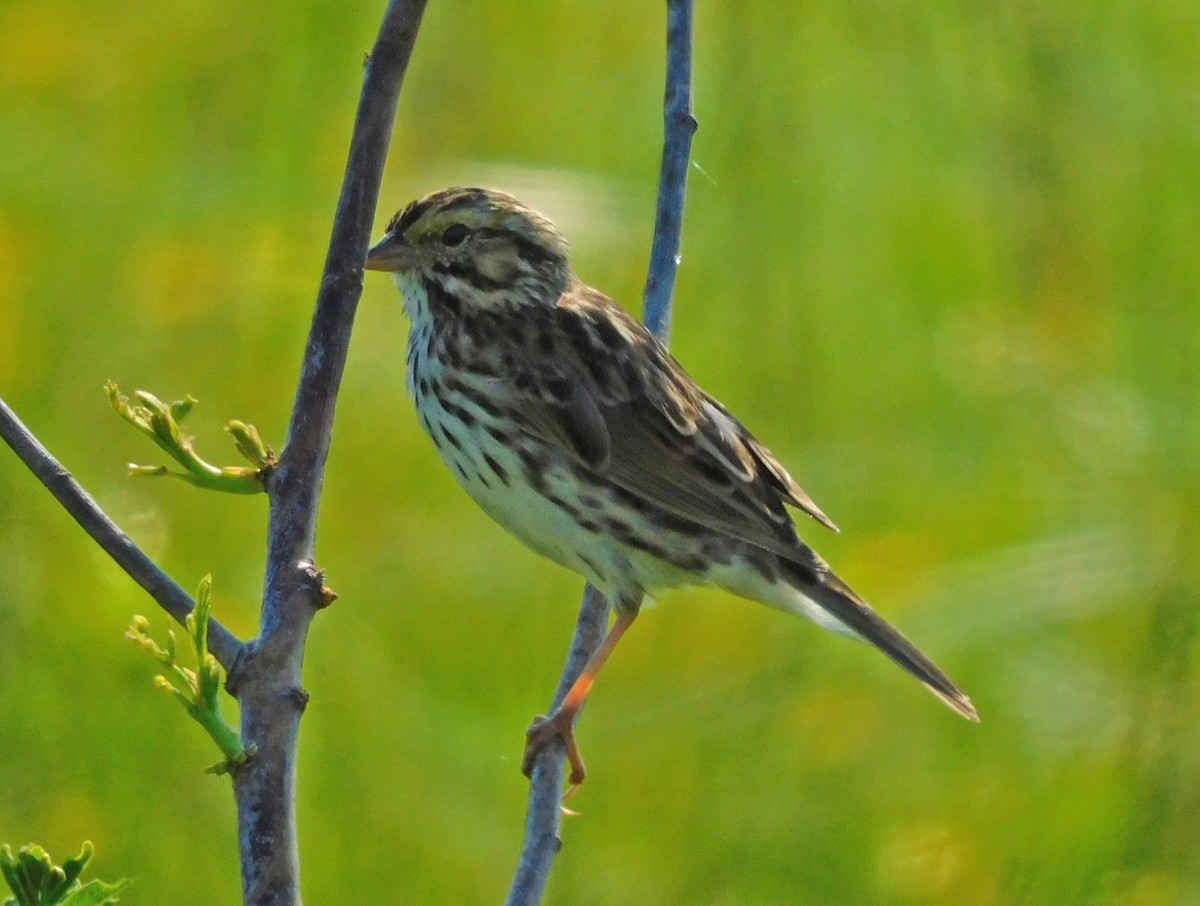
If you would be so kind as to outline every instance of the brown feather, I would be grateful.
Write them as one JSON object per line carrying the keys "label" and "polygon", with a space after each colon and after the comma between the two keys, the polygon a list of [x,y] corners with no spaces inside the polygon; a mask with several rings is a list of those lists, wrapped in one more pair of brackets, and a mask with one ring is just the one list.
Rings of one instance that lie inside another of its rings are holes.
{"label": "brown feather", "polygon": [[[549,356],[532,349],[518,349],[508,360],[517,373],[508,376],[513,388],[523,388],[516,402],[525,430],[542,439],[556,442],[580,463],[660,511],[726,537],[743,541],[802,564],[802,547],[784,503],[797,506],[831,528],[833,524],[766,449],[737,419],[701,390],[673,357],[643,326],[600,293],[577,285],[554,308],[529,311],[526,317],[552,319],[551,332],[559,346]],[[600,388],[582,353],[644,363],[642,368],[616,369],[620,379]],[[542,331],[531,330],[512,339],[527,345]]]}

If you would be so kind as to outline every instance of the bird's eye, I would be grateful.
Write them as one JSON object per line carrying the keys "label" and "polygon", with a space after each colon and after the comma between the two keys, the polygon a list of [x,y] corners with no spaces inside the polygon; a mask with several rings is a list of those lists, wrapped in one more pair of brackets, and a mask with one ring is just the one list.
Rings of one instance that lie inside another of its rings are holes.
{"label": "bird's eye", "polygon": [[444,231],[442,238],[443,243],[447,246],[456,246],[462,243],[466,238],[469,232],[467,227],[462,224],[453,224]]}

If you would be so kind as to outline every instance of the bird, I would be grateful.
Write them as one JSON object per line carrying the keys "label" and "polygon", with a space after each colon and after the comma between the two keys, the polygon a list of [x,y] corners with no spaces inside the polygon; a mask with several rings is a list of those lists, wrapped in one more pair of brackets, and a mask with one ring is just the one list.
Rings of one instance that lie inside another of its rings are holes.
{"label": "bird", "polygon": [[615,301],[579,280],[570,263],[566,239],[549,219],[501,190],[475,187],[451,187],[426,195],[401,208],[366,254],[365,269],[391,273],[410,324],[406,353],[406,384],[421,425],[458,483],[489,516],[532,550],[583,576],[612,602],[615,616],[602,643],[559,705],[529,726],[522,766],[528,776],[537,753],[557,737],[565,743],[573,792],[587,773],[574,736],[574,720],[606,659],[637,616],[644,596],[679,587],[712,586],[793,614],[875,646],[965,719],[979,720],[975,706],[947,675],[835,574],[821,557],[799,538],[789,507],[834,531],[838,528],[763,444],[716,399],[704,391],[657,338]]}

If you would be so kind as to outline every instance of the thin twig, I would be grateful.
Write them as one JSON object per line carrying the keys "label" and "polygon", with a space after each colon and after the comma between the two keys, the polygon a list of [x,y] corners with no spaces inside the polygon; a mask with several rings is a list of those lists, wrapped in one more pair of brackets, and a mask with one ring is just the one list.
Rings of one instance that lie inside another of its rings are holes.
{"label": "thin twig", "polygon": [[[683,212],[692,137],[697,127],[691,104],[691,75],[693,0],[667,0],[667,72],[664,105],[664,141],[654,235],[644,298],[644,322],[664,343],[668,341],[674,288],[678,266]],[[546,747],[536,758],[532,772],[524,841],[506,906],[533,906],[541,902],[553,860],[560,847],[561,807],[565,750],[561,742]],[[585,588],[575,631],[551,708],[557,707],[602,642],[607,627],[610,605],[590,584]]]}
{"label": "thin twig", "polygon": [[[0,398],[0,434],[17,455],[68,512],[106,553],[172,617],[182,625],[195,606],[191,596],[144,553],[103,511],[71,474],[28,429],[5,402]],[[227,672],[233,668],[244,648],[243,643],[215,620],[209,619],[209,649]]]}
{"label": "thin twig", "polygon": [[306,633],[315,614],[329,600],[313,562],[318,505],[331,437],[336,399],[347,355],[354,316],[362,286],[362,271],[400,89],[426,4],[425,0],[390,0],[365,70],[364,82],[349,151],[349,157],[294,404],[287,443],[269,480],[270,507],[265,584],[259,636],[248,644],[247,656],[230,682],[240,701],[243,742],[257,747],[258,755],[234,775],[245,903],[289,906],[300,903],[294,790],[299,721],[308,697],[300,682]]}
{"label": "thin twig", "polygon": [[680,259],[679,253],[692,137],[698,127],[691,107],[693,0],[668,0],[667,45],[667,79],[664,103],[664,139],[654,235],[644,297],[643,319],[647,327],[666,344],[669,338],[673,296]]}
{"label": "thin twig", "polygon": [[[553,860],[560,847],[565,748],[561,740],[556,740],[537,754],[531,774],[524,841],[506,906],[533,906],[540,903]],[[607,628],[610,606],[604,596],[588,583],[584,591],[577,623],[560,680],[553,699],[551,711],[562,701],[592,655],[600,646]]]}

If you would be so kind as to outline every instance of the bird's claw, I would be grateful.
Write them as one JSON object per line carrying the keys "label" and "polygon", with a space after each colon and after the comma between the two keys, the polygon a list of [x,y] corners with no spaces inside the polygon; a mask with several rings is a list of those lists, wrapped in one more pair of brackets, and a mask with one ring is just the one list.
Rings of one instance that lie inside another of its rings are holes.
{"label": "bird's claw", "polygon": [[570,785],[563,796],[564,801],[572,796],[579,788],[586,776],[586,770],[575,740],[573,730],[573,715],[557,711],[549,716],[538,716],[526,731],[527,740],[522,762],[522,772],[527,777],[531,776],[537,756],[547,745],[560,738],[565,747],[567,759],[571,767],[569,778]]}

